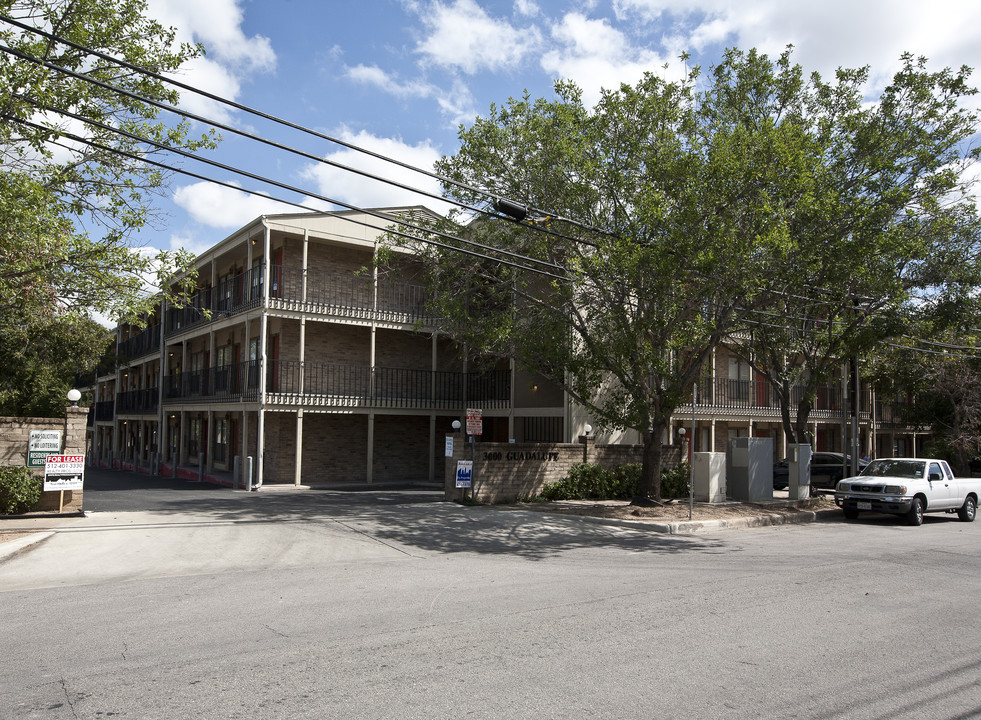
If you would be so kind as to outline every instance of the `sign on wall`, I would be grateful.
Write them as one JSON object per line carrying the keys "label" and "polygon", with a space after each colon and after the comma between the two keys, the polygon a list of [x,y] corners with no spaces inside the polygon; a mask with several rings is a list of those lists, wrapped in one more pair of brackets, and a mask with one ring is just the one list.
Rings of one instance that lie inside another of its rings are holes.
{"label": "sign on wall", "polygon": [[48,455],[46,459],[43,490],[46,491],[83,490],[84,455]]}
{"label": "sign on wall", "polygon": [[456,488],[467,488],[471,487],[472,481],[473,461],[469,460],[460,460],[457,462],[456,481]]}
{"label": "sign on wall", "polygon": [[47,455],[61,453],[61,430],[29,430],[29,442],[27,458],[27,467],[45,467]]}

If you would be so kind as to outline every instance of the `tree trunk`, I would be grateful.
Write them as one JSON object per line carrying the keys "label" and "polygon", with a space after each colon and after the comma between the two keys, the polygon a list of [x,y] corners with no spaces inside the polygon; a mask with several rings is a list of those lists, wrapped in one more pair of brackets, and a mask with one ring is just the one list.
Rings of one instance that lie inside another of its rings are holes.
{"label": "tree trunk", "polygon": [[810,439],[808,433],[807,424],[812,406],[811,401],[805,396],[798,404],[797,408],[796,425],[796,433],[797,437],[796,442],[799,444],[811,444],[814,450],[816,446],[816,438]]}
{"label": "tree trunk", "polygon": [[663,458],[659,428],[644,434],[643,460],[638,491],[639,496],[643,498],[653,498],[656,502],[661,502],[661,486],[660,481]]}

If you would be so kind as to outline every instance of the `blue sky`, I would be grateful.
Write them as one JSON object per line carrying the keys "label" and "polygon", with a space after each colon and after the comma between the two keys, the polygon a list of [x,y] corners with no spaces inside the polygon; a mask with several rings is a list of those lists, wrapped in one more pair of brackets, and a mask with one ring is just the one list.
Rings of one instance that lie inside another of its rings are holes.
{"label": "blue sky", "polygon": [[[898,66],[899,55],[906,50],[930,58],[932,67],[981,66],[981,2],[973,1],[827,0],[819,3],[784,0],[364,0],[148,0],[152,15],[178,29],[181,39],[204,43],[208,55],[185,69],[182,81],[417,166],[430,167],[435,158],[456,151],[458,127],[514,95],[549,96],[555,79],[572,79],[583,89],[586,103],[593,104],[601,88],[635,82],[647,69],[673,78],[684,72],[677,56],[689,51],[692,63],[710,67],[724,47],[758,48],[774,56],[792,42],[795,62],[827,75],[839,66],[872,66],[871,95],[875,95]],[[164,221],[137,238],[148,246],[201,252],[262,213],[295,211],[260,197],[176,176],[163,203]],[[427,202],[405,192],[227,135],[213,158],[361,208]],[[436,191],[434,182],[360,156],[328,142],[289,131],[187,95],[182,102],[188,109],[316,154]],[[209,174],[252,188],[255,182],[207,169]],[[278,196],[305,203],[304,196],[275,191]]]}

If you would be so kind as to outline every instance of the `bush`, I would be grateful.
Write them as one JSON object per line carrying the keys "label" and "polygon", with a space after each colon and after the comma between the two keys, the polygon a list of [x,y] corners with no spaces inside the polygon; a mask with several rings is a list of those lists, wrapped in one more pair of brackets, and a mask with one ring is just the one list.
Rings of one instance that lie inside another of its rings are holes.
{"label": "bush", "polygon": [[690,465],[683,460],[676,468],[663,470],[661,476],[661,496],[664,498],[687,498],[690,494],[690,476],[691,470]]}
{"label": "bush", "polygon": [[[596,464],[581,463],[573,466],[568,476],[556,483],[546,484],[542,489],[540,497],[546,500],[595,499],[615,499],[628,500],[636,496],[641,472],[641,464],[622,465],[608,470]],[[661,482],[661,493],[664,498],[687,497],[689,493],[689,465],[683,462],[678,468],[662,471]]]}
{"label": "bush", "polygon": [[33,474],[25,467],[0,467],[0,514],[8,515],[24,513],[34,508],[42,495],[43,483],[42,478]]}

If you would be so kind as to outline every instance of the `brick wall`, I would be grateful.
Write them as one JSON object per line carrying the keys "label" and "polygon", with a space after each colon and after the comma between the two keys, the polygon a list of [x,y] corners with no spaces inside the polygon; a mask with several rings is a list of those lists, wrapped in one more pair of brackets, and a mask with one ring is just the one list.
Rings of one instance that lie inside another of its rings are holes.
{"label": "brick wall", "polygon": [[[71,455],[81,455],[85,453],[87,408],[68,407],[65,418],[24,418],[0,417],[0,464],[11,466],[26,466],[29,435],[31,430],[59,430],[62,434],[62,454]],[[65,491],[62,513],[73,513],[82,511],[82,503],[83,491]],[[44,492],[35,510],[58,512],[61,501],[61,492]],[[32,472],[41,478],[44,474],[44,468],[31,468]]]}
{"label": "brick wall", "polygon": [[[584,462],[596,463],[606,467],[642,462],[642,445],[596,445],[592,437],[587,442],[573,443],[476,443],[474,447],[474,498],[482,502],[508,502],[537,495],[545,484],[556,482],[567,476],[573,465]],[[471,459],[471,446],[465,436],[454,435],[453,456],[445,459],[444,478],[444,497],[448,500],[457,500],[469,495],[471,491],[455,488],[456,461]],[[672,467],[680,461],[680,448],[676,446],[664,446],[665,466]]]}

